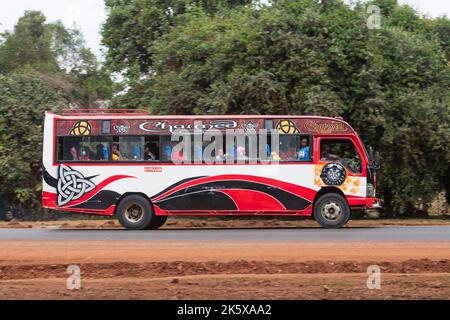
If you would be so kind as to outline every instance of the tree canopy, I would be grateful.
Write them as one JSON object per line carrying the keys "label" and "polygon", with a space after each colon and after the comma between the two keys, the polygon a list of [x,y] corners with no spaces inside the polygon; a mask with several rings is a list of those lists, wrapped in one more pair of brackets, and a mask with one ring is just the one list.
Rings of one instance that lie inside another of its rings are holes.
{"label": "tree canopy", "polygon": [[0,74],[8,74],[25,68],[34,70],[54,86],[61,88],[72,104],[77,105],[100,105],[102,101],[110,99],[112,92],[112,84],[109,73],[103,68],[89,48],[85,46],[83,37],[78,29],[68,29],[59,21],[47,24],[45,15],[38,11],[27,11],[18,21],[13,31],[0,34]]}

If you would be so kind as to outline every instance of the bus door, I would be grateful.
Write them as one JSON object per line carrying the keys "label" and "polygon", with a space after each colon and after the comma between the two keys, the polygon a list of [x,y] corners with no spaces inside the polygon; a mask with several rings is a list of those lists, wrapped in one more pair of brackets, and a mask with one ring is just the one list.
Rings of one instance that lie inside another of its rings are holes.
{"label": "bus door", "polygon": [[338,187],[344,194],[359,197],[365,197],[366,183],[366,170],[362,150],[359,149],[351,137],[328,137],[324,136],[317,139],[316,144],[316,152],[315,185],[321,187]]}

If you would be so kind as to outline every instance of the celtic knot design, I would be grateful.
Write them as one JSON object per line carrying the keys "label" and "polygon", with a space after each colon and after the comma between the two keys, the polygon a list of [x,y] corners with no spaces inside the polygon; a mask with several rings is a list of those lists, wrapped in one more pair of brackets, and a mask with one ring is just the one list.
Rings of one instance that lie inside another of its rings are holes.
{"label": "celtic knot design", "polygon": [[299,131],[294,122],[290,120],[280,120],[277,125],[276,128],[280,134],[294,134],[299,133]]}
{"label": "celtic knot design", "polygon": [[95,184],[85,177],[79,172],[65,165],[60,165],[59,170],[59,175],[58,179],[57,190],[58,194],[57,201],[58,206],[63,206],[71,201],[76,200],[83,196],[86,193],[94,189],[95,188]]}

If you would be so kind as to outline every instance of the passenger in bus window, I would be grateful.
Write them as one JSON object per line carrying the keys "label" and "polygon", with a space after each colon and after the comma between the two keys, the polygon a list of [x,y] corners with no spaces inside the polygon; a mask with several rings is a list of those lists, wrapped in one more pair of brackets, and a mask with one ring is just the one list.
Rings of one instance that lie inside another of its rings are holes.
{"label": "passenger in bus window", "polygon": [[231,161],[235,160],[237,152],[237,151],[236,145],[232,145],[229,149],[227,146],[227,151],[226,156],[227,160],[231,160]]}
{"label": "passenger in bus window", "polygon": [[95,152],[93,152],[89,146],[86,146],[86,151],[88,155],[88,160],[93,160],[95,157]]}
{"label": "passenger in bus window", "polygon": [[104,148],[103,144],[100,143],[96,145],[96,153],[94,159],[95,160],[105,160],[104,155]]}
{"label": "passenger in bus window", "polygon": [[299,150],[298,151],[297,156],[297,160],[308,160],[310,159],[309,150],[308,139],[306,138],[302,138],[301,141],[301,145]]}
{"label": "passenger in bus window", "polygon": [[164,147],[164,152],[166,159],[170,161],[172,156],[172,146],[170,144],[166,144]]}
{"label": "passenger in bus window", "polygon": [[119,146],[117,144],[113,144],[112,151],[112,160],[115,161],[121,160],[123,159],[121,154],[119,150]]}
{"label": "passenger in bus window", "polygon": [[141,148],[140,144],[135,144],[133,150],[133,160],[142,160],[142,155]]}
{"label": "passenger in bus window", "polygon": [[295,160],[296,156],[296,147],[292,140],[292,137],[288,136],[282,142],[280,138],[280,148],[279,155],[281,160],[287,161],[291,160]]}
{"label": "passenger in bus window", "polygon": [[77,149],[77,154],[78,160],[83,160],[84,154],[83,149],[83,145],[80,143],[79,142]]}
{"label": "passenger in bus window", "polygon": [[107,146],[103,146],[103,159],[105,160],[109,160],[109,147]]}
{"label": "passenger in bus window", "polygon": [[154,147],[150,143],[145,146],[144,156],[144,160],[149,161],[156,161],[157,159],[156,154],[154,152]]}
{"label": "passenger in bus window", "polygon": [[323,146],[322,144],[321,157],[321,161],[332,161],[339,160],[339,156],[331,153],[331,148],[329,144],[324,144]]}
{"label": "passenger in bus window", "polygon": [[78,160],[78,155],[77,148],[74,146],[73,145],[70,149],[70,154],[72,158],[71,160],[76,160],[74,161]]}
{"label": "passenger in bus window", "polygon": [[248,159],[246,155],[245,154],[245,147],[241,146],[240,146],[238,147],[237,148],[237,160],[246,160]]}
{"label": "passenger in bus window", "polygon": [[172,161],[176,161],[180,162],[184,160],[184,155],[182,150],[178,151],[176,151],[172,153],[171,157]]}
{"label": "passenger in bus window", "polygon": [[277,152],[273,151],[272,150],[270,157],[272,161],[279,161],[281,160],[279,154]]}
{"label": "passenger in bus window", "polygon": [[78,159],[84,161],[89,161],[90,159],[90,149],[86,146],[80,145]]}

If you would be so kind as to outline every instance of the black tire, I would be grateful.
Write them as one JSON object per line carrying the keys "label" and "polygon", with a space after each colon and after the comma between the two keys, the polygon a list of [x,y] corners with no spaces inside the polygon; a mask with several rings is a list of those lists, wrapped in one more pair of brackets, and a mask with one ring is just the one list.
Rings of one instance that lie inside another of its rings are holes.
{"label": "black tire", "polygon": [[129,230],[142,230],[146,229],[151,225],[155,218],[152,206],[149,200],[142,196],[138,195],[129,195],[122,199],[116,209],[116,214],[118,218],[121,225],[125,228]]}
{"label": "black tire", "polygon": [[167,220],[167,216],[154,216],[150,224],[147,228],[148,230],[152,230],[157,229],[164,225]]}
{"label": "black tire", "polygon": [[328,193],[319,197],[314,206],[314,218],[322,227],[327,228],[339,228],[346,224],[350,217],[350,209],[346,200],[344,197],[336,193]]}

